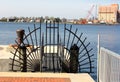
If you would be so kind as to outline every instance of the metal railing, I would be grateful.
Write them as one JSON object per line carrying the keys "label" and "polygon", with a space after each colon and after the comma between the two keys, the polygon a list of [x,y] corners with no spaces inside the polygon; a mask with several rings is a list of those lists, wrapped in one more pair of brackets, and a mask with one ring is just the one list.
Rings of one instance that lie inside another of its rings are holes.
{"label": "metal railing", "polygon": [[[26,34],[24,29],[21,29],[17,30],[17,39],[15,40],[15,44],[11,45],[11,47],[15,50],[10,52],[14,55],[12,56],[14,57],[10,58],[10,71],[15,71],[15,72],[19,71],[24,72],[60,72],[81,73],[93,73],[93,69],[94,67],[92,63],[95,61],[91,58],[95,55],[92,53],[93,48],[90,48],[90,42],[87,42],[87,37],[83,38],[83,33],[79,33],[77,32],[78,30],[77,28],[72,29],[72,25],[70,25],[70,28],[67,28],[68,25],[65,24],[62,30],[59,29],[63,26],[59,26],[59,22],[55,22],[55,20],[52,24],[52,22],[46,22],[45,29],[43,25],[40,21],[40,25],[38,28],[34,23],[34,29],[33,27],[32,31],[30,27],[28,27],[28,33]],[[64,32],[61,32],[62,31]]]}
{"label": "metal railing", "polygon": [[98,61],[97,66],[97,82],[120,82],[120,55],[109,50],[102,47],[100,47],[100,37],[98,34],[98,56],[97,63]]}
{"label": "metal railing", "polygon": [[98,69],[99,75],[98,73],[99,82],[120,82],[120,55],[113,52],[107,49],[101,47],[100,49],[99,60],[98,58],[99,62],[99,66],[98,68],[99,70]]}

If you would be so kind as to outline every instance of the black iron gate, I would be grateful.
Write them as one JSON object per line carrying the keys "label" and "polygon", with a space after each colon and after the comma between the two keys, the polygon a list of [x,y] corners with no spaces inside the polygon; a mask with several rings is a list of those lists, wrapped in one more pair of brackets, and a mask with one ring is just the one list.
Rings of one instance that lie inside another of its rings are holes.
{"label": "black iron gate", "polygon": [[[78,29],[76,29],[73,33],[71,24],[70,28],[69,30],[65,24],[64,27],[64,34],[61,34],[59,30],[59,24],[58,22],[48,23],[46,21],[46,28],[42,28],[40,22],[40,27],[36,28],[35,24],[34,27],[34,28],[31,32],[31,30],[28,26],[28,31],[30,32],[26,35],[24,30],[18,30],[17,33],[18,37],[16,43],[16,45],[13,45],[14,51],[10,52],[13,54],[13,58],[9,58],[11,59],[10,68],[11,71],[18,71],[27,72],[31,71],[34,72],[38,71],[43,72],[68,72],[79,73],[77,72],[91,73],[94,71],[92,70],[93,66],[92,61],[93,63],[92,57],[95,55],[90,53],[92,50],[92,48],[89,48],[90,43],[87,43],[86,41],[87,37],[83,38],[83,33],[80,33],[79,37],[77,33],[78,31]],[[46,29],[46,31],[42,33],[42,29]]]}

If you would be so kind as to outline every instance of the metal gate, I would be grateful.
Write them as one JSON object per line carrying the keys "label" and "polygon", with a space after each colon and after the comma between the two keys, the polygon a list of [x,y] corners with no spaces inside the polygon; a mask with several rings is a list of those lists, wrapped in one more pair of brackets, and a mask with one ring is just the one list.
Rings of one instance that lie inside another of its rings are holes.
{"label": "metal gate", "polygon": [[[38,72],[36,71],[43,72],[66,72],[79,73],[77,72],[84,73],[92,73],[93,71],[93,66],[92,61],[93,63],[92,57],[95,55],[90,53],[92,50],[92,48],[89,48],[90,43],[87,43],[86,41],[87,37],[83,38],[83,33],[80,33],[80,35],[77,34],[78,30],[77,28],[73,33],[72,28],[72,24],[69,29],[65,23],[64,27],[64,31],[62,35],[60,32],[60,27],[58,22],[53,22],[47,23],[46,21],[46,28],[42,28],[41,24],[40,22],[40,27],[36,27],[34,24],[34,28],[31,32],[31,30],[28,26],[28,34],[25,34],[25,31],[21,29],[22,30],[17,30],[17,35],[18,37],[16,41],[16,45],[13,45],[14,51],[10,52],[13,54],[13,58],[9,58],[11,59],[10,68],[11,71],[31,72]],[[44,32],[43,29],[46,29]]]}

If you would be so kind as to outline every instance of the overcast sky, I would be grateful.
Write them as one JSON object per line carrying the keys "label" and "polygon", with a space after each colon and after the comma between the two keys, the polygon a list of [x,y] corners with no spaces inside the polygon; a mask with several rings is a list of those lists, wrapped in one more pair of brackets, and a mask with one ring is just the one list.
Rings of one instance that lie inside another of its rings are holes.
{"label": "overcast sky", "polygon": [[[63,17],[68,18],[77,18],[77,19],[82,17],[83,18],[87,16],[88,15],[88,11],[91,9],[92,5],[98,5],[96,6],[104,5],[108,5],[114,3],[116,3],[120,5],[120,0],[0,0],[0,18],[3,17],[18,16],[18,17],[22,16],[27,17],[31,17],[31,16],[33,17],[44,16],[42,17],[47,16],[51,16],[63,18]],[[92,13],[94,16],[96,11],[97,11],[95,7],[94,8],[92,12]]]}

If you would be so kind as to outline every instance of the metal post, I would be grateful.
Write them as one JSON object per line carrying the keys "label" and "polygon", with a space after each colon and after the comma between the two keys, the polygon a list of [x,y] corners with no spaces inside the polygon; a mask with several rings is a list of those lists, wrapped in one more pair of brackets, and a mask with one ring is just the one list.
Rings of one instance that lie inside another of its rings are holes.
{"label": "metal post", "polygon": [[[22,72],[27,72],[27,57],[26,57],[26,46],[25,45],[23,45],[23,37],[24,37],[24,33],[26,32],[23,29],[20,29],[15,32],[17,33],[17,42],[18,42],[18,47],[21,54],[19,54],[19,58],[20,58],[19,61],[20,61],[20,59],[24,59],[21,61],[23,63],[23,65],[21,65],[22,66],[22,70],[21,70]],[[21,54],[23,54],[21,55]]]}
{"label": "metal post", "polygon": [[78,71],[78,61],[79,49],[77,45],[75,43],[72,47],[71,45],[70,52],[70,73],[77,73]]}
{"label": "metal post", "polygon": [[100,35],[98,33],[98,42],[97,49],[98,47],[98,52],[97,55],[98,53],[97,58],[97,82],[99,82],[99,61],[100,49]]}
{"label": "metal post", "polygon": [[42,63],[43,59],[42,61],[44,54],[44,33],[43,32],[42,37],[41,50],[41,56],[40,54],[41,59],[40,62],[41,60],[40,65],[40,72],[42,72],[42,65],[43,61]]}
{"label": "metal post", "polygon": [[22,29],[20,29],[16,31],[17,35],[17,41],[19,45],[22,43],[23,43],[23,39],[25,31]]}
{"label": "metal post", "polygon": [[27,63],[26,50],[26,46],[22,46],[20,47],[21,51],[21,52],[23,59],[22,72],[27,72]]}

